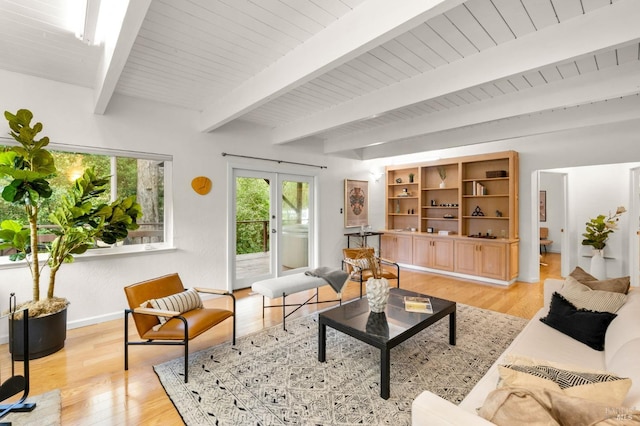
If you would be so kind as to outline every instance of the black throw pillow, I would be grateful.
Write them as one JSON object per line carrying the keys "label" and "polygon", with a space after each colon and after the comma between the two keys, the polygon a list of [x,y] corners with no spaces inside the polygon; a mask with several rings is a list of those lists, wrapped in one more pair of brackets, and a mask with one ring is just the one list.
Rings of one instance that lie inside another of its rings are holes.
{"label": "black throw pillow", "polygon": [[582,309],[578,309],[561,295],[554,291],[552,298],[549,311],[546,317],[540,318],[542,322],[559,331],[581,342],[598,351],[603,351],[606,331],[609,325],[617,315],[609,312],[599,312]]}

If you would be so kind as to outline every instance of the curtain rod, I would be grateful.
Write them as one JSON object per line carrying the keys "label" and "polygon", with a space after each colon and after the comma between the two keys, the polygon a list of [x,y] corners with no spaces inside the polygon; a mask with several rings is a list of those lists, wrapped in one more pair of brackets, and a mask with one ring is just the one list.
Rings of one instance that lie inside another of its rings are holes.
{"label": "curtain rod", "polygon": [[280,160],[265,158],[250,156],[231,154],[225,152],[221,152],[223,157],[228,156],[243,158],[261,160],[266,161],[270,161],[280,163],[284,163],[312,167],[316,167],[322,169],[327,169],[327,166],[302,163],[283,160]]}

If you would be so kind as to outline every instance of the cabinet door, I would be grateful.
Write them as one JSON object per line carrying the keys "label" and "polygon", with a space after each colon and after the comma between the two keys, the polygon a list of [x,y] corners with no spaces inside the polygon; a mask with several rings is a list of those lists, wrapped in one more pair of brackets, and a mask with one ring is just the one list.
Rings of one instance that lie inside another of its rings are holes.
{"label": "cabinet door", "polygon": [[453,271],[454,267],[454,245],[452,240],[433,238],[431,246],[431,267],[442,270]]}
{"label": "cabinet door", "polygon": [[506,246],[505,244],[480,243],[479,246],[480,250],[479,251],[478,274],[485,277],[503,280],[507,280],[507,269]]}
{"label": "cabinet door", "polygon": [[460,273],[474,275],[477,273],[476,263],[477,245],[475,241],[456,241],[455,246],[455,271]]}
{"label": "cabinet door", "polygon": [[394,259],[396,256],[396,252],[395,235],[385,234],[380,237],[380,256],[386,259]]}
{"label": "cabinet door", "polygon": [[380,256],[394,262],[407,264],[411,264],[413,259],[413,240],[411,235],[384,234],[381,239],[381,252]]}
{"label": "cabinet door", "polygon": [[400,263],[411,264],[413,257],[413,240],[412,236],[408,235],[396,235],[396,257],[391,259],[395,262]]}
{"label": "cabinet door", "polygon": [[413,264],[419,266],[427,267],[431,267],[432,264],[431,259],[432,248],[432,244],[433,238],[421,237],[417,236],[413,238]]}

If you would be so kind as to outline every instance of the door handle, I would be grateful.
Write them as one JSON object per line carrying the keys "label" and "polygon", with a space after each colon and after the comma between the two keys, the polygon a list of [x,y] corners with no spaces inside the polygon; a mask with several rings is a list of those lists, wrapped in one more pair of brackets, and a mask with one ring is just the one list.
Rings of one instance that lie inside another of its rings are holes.
{"label": "door handle", "polygon": [[277,230],[276,229],[272,229],[271,232],[275,234],[276,232],[277,234]]}

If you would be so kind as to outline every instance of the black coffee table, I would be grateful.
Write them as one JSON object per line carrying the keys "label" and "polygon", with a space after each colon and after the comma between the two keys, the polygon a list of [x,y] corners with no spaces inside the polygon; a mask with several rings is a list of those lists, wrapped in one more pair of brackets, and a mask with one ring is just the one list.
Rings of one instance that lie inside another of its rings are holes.
{"label": "black coffee table", "polygon": [[[374,313],[370,312],[367,299],[363,298],[326,311],[319,314],[319,333],[318,360],[324,363],[326,359],[326,327],[328,326],[355,338],[370,345],[380,349],[380,370],[381,383],[380,396],[384,399],[388,399],[390,395],[390,352],[392,348],[405,341],[419,332],[443,318],[449,315],[449,343],[454,346],[456,342],[456,302],[445,300],[398,288],[391,288],[389,300],[384,313]],[[433,314],[409,312],[405,310],[403,296],[421,296],[430,298],[433,309]]]}

